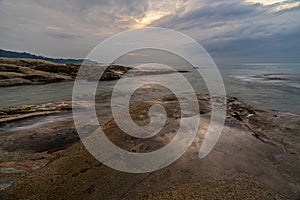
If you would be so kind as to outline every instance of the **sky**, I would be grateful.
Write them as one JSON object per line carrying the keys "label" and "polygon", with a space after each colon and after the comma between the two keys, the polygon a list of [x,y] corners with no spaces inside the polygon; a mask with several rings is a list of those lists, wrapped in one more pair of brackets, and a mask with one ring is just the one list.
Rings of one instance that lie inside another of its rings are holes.
{"label": "sky", "polygon": [[[300,62],[300,0],[294,0],[172,0],[159,1],[151,0],[56,0],[0,0],[0,48],[9,50],[22,51],[53,57],[84,58],[97,44],[111,36],[123,31],[146,27],[162,27],[176,30],[188,35],[200,43],[217,62],[229,62],[233,63],[240,62]],[[129,56],[139,56],[137,53]]]}

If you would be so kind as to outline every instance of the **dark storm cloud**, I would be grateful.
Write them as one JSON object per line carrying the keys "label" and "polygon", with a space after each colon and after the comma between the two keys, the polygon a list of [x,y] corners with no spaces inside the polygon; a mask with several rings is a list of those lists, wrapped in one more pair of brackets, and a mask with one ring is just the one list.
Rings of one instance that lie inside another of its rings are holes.
{"label": "dark storm cloud", "polygon": [[[145,25],[163,27],[178,30],[192,37],[202,44],[214,57],[225,57],[229,59],[239,57],[255,60],[265,55],[268,59],[275,55],[283,59],[294,58],[290,60],[297,60],[299,56],[296,56],[300,45],[297,35],[300,25],[300,5],[290,7],[286,5],[299,2],[300,1],[287,1],[271,5],[248,3],[243,0],[167,0],[163,1],[147,0],[70,0],[53,0],[49,1],[39,0],[0,0],[0,48],[27,50],[41,50],[42,54],[54,56],[81,57],[85,55],[97,44],[108,37],[122,31],[139,27],[135,25],[150,13],[163,13],[163,17],[159,17],[151,23]],[[63,52],[67,48],[73,50]],[[256,0],[261,3],[266,0]],[[59,51],[55,48],[63,49]]]}
{"label": "dark storm cloud", "polygon": [[231,40],[214,42],[208,42],[203,44],[204,47],[210,54],[215,60],[216,62],[221,64],[224,63],[257,62],[267,62],[271,63],[280,62],[299,62],[300,48],[299,49],[300,39],[299,37],[300,33],[300,28],[289,32],[279,33],[272,35],[262,37],[246,38],[239,38]]}
{"label": "dark storm cloud", "polygon": [[46,32],[46,34],[52,37],[59,39],[78,39],[83,37],[81,35],[71,34],[66,33],[54,32]]}
{"label": "dark storm cloud", "polygon": [[243,38],[225,42],[217,44],[210,44],[204,45],[208,51],[213,56],[225,58],[231,57],[235,59],[233,60],[240,61],[249,62],[253,61],[252,55],[255,55],[255,60],[258,62],[299,62],[300,48],[299,49],[300,39],[300,28],[290,32],[280,33],[273,35],[263,37],[259,38]]}
{"label": "dark storm cloud", "polygon": [[[121,17],[130,15],[135,16],[143,16],[145,11],[146,11],[147,5],[148,0],[138,0],[140,1],[132,0],[108,0],[110,1],[104,0],[84,0],[86,1],[78,0],[55,0],[49,1],[39,0],[35,2],[44,7],[49,9],[50,8],[57,11],[67,13],[72,16],[79,20],[89,20],[88,18],[91,14],[91,12],[95,12],[97,14],[97,18],[101,21],[101,17],[113,19],[117,20]],[[107,24],[111,23],[111,21],[107,21]]]}
{"label": "dark storm cloud", "polygon": [[[260,15],[264,12],[258,4],[253,4],[245,6],[245,5],[238,2],[228,2],[230,3],[225,3],[214,5],[209,4],[202,7],[188,12],[182,15],[167,16],[160,20],[154,23],[155,24],[171,28],[175,28],[180,27],[178,28],[182,30],[186,29],[190,29],[194,25],[206,26],[209,22],[216,22],[232,20],[237,20],[248,17]],[[182,23],[185,26],[181,26]]]}
{"label": "dark storm cloud", "polygon": [[225,2],[218,2],[214,4],[207,4],[184,13],[180,13],[167,16],[155,22],[154,25],[166,27],[182,31],[190,35],[203,45],[212,56],[216,58],[225,58],[228,60],[240,61],[245,60],[249,61],[262,60],[282,60],[292,62],[299,62],[299,49],[300,44],[299,35],[299,23],[295,19],[300,17],[299,6],[284,10],[274,11],[276,7],[282,4],[277,4],[269,6],[264,6],[261,4],[247,4],[240,1],[230,0]]}
{"label": "dark storm cloud", "polygon": [[[64,56],[69,57],[84,57],[97,43],[111,35],[130,28],[135,22],[132,16],[139,18],[143,17],[147,8],[147,1],[112,1],[90,0],[80,1],[82,0],[53,0],[49,1],[39,0],[4,0],[0,7],[0,48],[12,49],[37,53],[58,57]],[[76,51],[66,51],[63,56],[55,47],[62,49],[66,47],[77,50],[77,54],[72,54]],[[76,45],[67,41],[71,39],[76,39]],[[35,52],[39,49],[43,50],[40,52]]]}
{"label": "dark storm cloud", "polygon": [[258,20],[262,21],[267,18],[274,14],[268,13],[269,7],[264,7],[260,4],[246,4],[241,1],[231,0],[227,1],[224,1],[213,4],[208,3],[198,8],[188,11],[183,14],[179,13],[163,17],[163,18],[153,23],[153,25],[161,26],[171,28],[178,30],[186,30],[194,28],[202,29],[200,28],[208,28],[221,27],[224,25],[236,23],[238,24],[242,22],[242,24],[246,25],[247,20]]}

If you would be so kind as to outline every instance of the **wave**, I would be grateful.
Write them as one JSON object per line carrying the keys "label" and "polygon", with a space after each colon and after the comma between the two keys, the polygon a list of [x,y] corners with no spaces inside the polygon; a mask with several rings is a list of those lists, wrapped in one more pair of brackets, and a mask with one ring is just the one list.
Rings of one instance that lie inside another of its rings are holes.
{"label": "wave", "polygon": [[268,73],[270,74],[250,75],[232,75],[229,77],[246,82],[251,82],[256,83],[267,84],[275,86],[282,86],[295,88],[300,89],[300,75],[295,74],[279,73]]}

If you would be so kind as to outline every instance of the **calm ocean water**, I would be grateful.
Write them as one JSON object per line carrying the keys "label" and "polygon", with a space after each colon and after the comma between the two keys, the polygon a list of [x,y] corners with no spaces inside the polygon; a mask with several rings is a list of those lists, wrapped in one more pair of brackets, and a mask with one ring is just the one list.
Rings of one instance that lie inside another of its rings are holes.
{"label": "calm ocean water", "polygon": [[273,64],[248,64],[234,65],[219,67],[223,76],[227,92],[227,95],[238,97],[241,100],[257,107],[277,110],[291,113],[300,114],[300,63],[277,63]]}
{"label": "calm ocean water", "polygon": [[[244,64],[223,66],[219,67],[224,80],[227,95],[236,97],[245,102],[260,108],[272,109],[291,113],[300,114],[300,64],[281,64]],[[52,101],[67,100],[71,100],[71,96],[73,87],[73,82],[66,82],[62,83],[55,83],[46,85],[20,86],[4,88],[0,88],[0,108],[3,108],[16,105],[40,103]],[[196,81],[200,78],[194,75],[197,73],[189,72],[184,74],[190,82],[200,82],[196,86],[196,90],[205,92],[204,81]],[[111,92],[116,81],[104,81],[98,89],[98,94],[107,94]],[[163,75],[151,75],[140,77],[142,82],[146,82],[155,76],[159,76],[162,78],[169,78],[169,74]],[[170,79],[170,83],[175,80]]]}

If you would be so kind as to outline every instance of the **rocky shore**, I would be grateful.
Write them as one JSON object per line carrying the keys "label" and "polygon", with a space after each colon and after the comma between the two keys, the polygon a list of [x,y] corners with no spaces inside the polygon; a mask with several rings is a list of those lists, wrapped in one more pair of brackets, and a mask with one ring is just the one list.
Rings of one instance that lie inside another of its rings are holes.
{"label": "rocky shore", "polygon": [[[77,64],[59,64],[47,61],[42,60],[28,59],[6,58],[0,58],[0,87],[4,87],[20,85],[27,85],[42,84],[74,80],[79,69],[81,65]],[[113,80],[118,79],[131,68],[118,65],[110,65],[102,75],[101,80]],[[93,68],[104,67],[95,64],[91,65],[85,65],[83,66]],[[99,77],[94,77],[96,75],[91,73],[87,78],[95,79],[99,80]]]}
{"label": "rocky shore", "polygon": [[[0,199],[6,199],[298,199],[300,192],[300,159],[299,155],[300,147],[300,116],[276,111],[258,109],[241,102],[235,98],[228,98],[227,118],[221,137],[213,151],[205,159],[199,159],[197,154],[209,124],[210,114],[210,100],[208,95],[197,94],[202,116],[201,126],[193,143],[186,153],[178,160],[166,168],[151,173],[141,174],[130,174],[116,171],[105,166],[90,155],[79,140],[71,117],[59,122],[38,128],[14,132],[0,136],[1,151],[0,166]],[[138,101],[142,99],[137,95],[133,101],[130,112],[134,121],[138,124],[147,124],[149,120],[147,113],[150,106],[155,103],[159,103],[166,108],[168,119],[166,125],[158,135],[148,139],[141,139],[127,136],[121,131],[107,112],[107,117],[101,125],[107,136],[116,144],[126,150],[136,152],[150,152],[167,145],[176,133],[180,115],[180,109],[176,98],[172,95],[145,101]],[[25,120],[20,116],[36,113],[45,112],[50,115],[70,110],[70,104],[66,102],[46,105],[39,105],[6,109],[1,111],[1,118],[4,123],[9,124],[16,120]],[[103,103],[99,109],[104,108],[109,104]]]}
{"label": "rocky shore", "polygon": [[0,125],[3,124],[23,119],[35,117],[48,115],[55,114],[66,111],[70,111],[72,108],[71,102],[57,102],[55,103],[49,103],[37,105],[24,105],[11,107],[4,109],[0,109]]}

